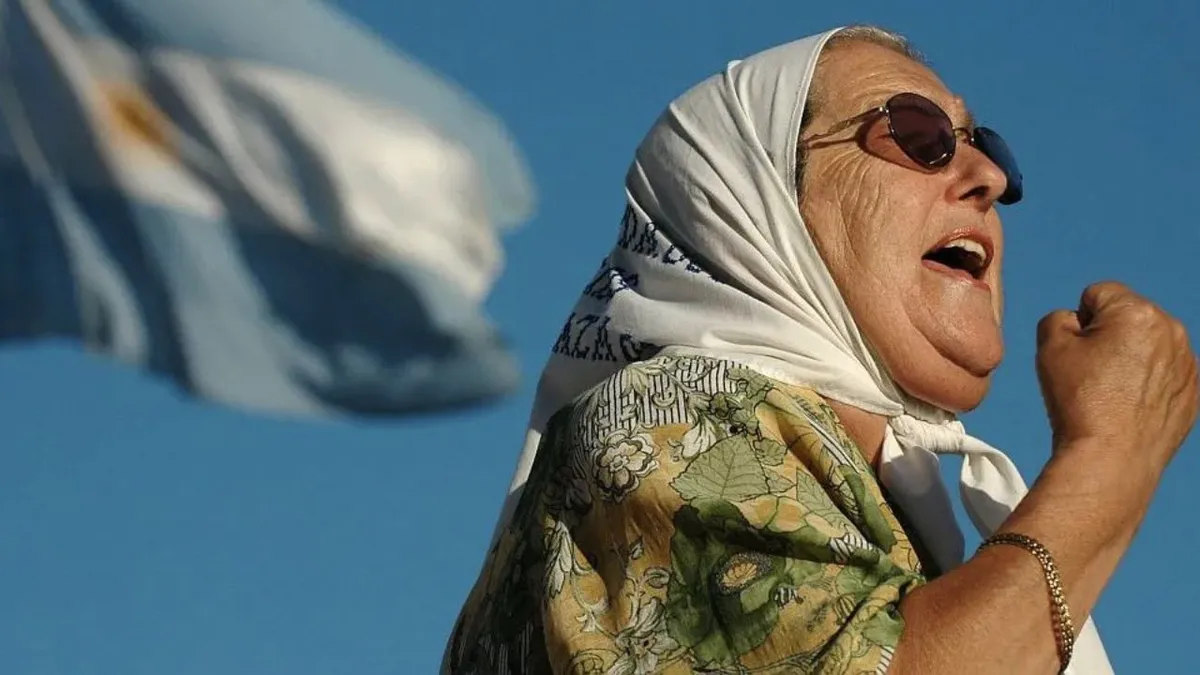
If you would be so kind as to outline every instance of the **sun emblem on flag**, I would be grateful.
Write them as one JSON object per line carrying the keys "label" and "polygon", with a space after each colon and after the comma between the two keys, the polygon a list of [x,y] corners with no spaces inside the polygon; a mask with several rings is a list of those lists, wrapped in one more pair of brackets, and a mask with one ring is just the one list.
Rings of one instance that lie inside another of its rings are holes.
{"label": "sun emblem on flag", "polygon": [[146,93],[134,85],[124,84],[123,85],[106,87],[103,93],[108,110],[108,116],[119,141],[131,141],[138,145],[162,152],[170,150],[173,146],[170,136],[170,123],[168,119]]}

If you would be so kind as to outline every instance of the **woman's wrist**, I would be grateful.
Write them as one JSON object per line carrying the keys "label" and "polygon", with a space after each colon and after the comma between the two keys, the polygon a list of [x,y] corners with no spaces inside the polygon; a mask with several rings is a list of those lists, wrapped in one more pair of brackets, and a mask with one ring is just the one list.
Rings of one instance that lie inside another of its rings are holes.
{"label": "woman's wrist", "polygon": [[1035,538],[1053,551],[1068,583],[1086,573],[1091,562],[1113,555],[1122,556],[1145,516],[1162,472],[1144,462],[1115,462],[1116,455],[1090,442],[1079,442],[1068,446],[1059,446],[1025,497],[999,530],[1020,533]]}
{"label": "woman's wrist", "polygon": [[1121,491],[1134,491],[1150,495],[1155,491],[1167,467],[1169,460],[1159,460],[1154,452],[1147,451],[1150,444],[1088,438],[1055,441],[1046,471],[1065,464],[1065,471],[1086,483],[1095,482],[1105,483],[1102,488],[1111,488],[1113,484],[1124,486]]}

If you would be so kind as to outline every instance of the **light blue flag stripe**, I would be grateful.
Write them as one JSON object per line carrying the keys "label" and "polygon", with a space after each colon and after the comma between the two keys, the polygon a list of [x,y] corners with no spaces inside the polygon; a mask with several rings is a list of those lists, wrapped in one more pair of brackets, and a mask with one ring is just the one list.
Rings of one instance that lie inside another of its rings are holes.
{"label": "light blue flag stripe", "polygon": [[[79,339],[91,348],[170,377],[194,394],[241,407],[289,413],[406,413],[489,399],[512,390],[518,378],[514,360],[478,307],[476,294],[449,283],[455,277],[397,255],[364,256],[362,249],[280,227],[275,213],[252,195],[189,165],[184,177],[223,199],[224,215],[134,195],[105,180],[104,170],[120,173],[129,167],[105,153],[105,142],[91,135],[96,114],[69,65],[32,20],[29,11],[39,0],[2,0],[0,142],[0,339],[21,340],[52,335]],[[84,6],[133,10],[184,4],[163,0],[86,2],[74,0],[55,5],[78,26],[99,24],[78,10]],[[149,28],[187,24],[198,43],[204,16],[156,15],[147,10],[139,25],[143,35],[169,35]],[[312,175],[304,188],[339,178],[321,156],[294,161]],[[313,3],[272,1],[277,10],[272,36],[289,35],[291,11]],[[209,26],[230,26],[231,3],[188,3],[193,11],[213,12]],[[348,212],[336,208],[336,189],[309,201],[308,213],[321,216],[320,200],[332,221]],[[513,198],[501,198],[514,216],[527,210],[529,189],[517,180]],[[174,123],[185,128],[186,103],[172,107],[155,98]],[[282,119],[270,129],[278,138],[299,132]],[[519,167],[520,159],[510,152],[509,165]],[[175,48],[196,45],[177,39]]]}

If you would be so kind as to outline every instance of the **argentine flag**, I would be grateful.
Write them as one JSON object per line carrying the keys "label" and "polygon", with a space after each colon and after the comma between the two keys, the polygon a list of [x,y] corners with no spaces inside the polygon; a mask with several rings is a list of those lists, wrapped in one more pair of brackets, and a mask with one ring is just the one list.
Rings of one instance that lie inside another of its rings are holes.
{"label": "argentine flag", "polygon": [[497,230],[529,217],[533,194],[522,159],[499,123],[466,95],[319,0],[0,0],[0,340],[19,344],[39,338],[66,338],[145,370],[170,377],[190,394],[236,407],[290,414],[398,414],[491,399],[515,388],[516,362],[480,308],[503,262]]}

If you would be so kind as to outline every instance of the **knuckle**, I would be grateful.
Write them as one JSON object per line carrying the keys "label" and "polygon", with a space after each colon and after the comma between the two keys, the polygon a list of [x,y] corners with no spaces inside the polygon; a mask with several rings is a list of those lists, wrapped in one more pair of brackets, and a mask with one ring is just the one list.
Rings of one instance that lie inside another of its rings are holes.
{"label": "knuckle", "polygon": [[1091,284],[1085,289],[1084,294],[1085,298],[1096,301],[1111,299],[1118,296],[1129,294],[1129,288],[1120,282],[1110,280],[1106,280]]}
{"label": "knuckle", "polygon": [[1176,339],[1177,342],[1187,348],[1190,343],[1189,333],[1185,325],[1177,319],[1171,318],[1170,323],[1172,336]]}
{"label": "knuckle", "polygon": [[1091,285],[1098,291],[1109,292],[1121,292],[1127,290],[1127,286],[1121,282],[1109,279],[1110,280],[1102,280]]}
{"label": "knuckle", "polygon": [[1049,340],[1061,330],[1063,326],[1068,325],[1073,313],[1065,310],[1057,310],[1046,315],[1037,323],[1037,331],[1038,343],[1041,344]]}
{"label": "knuckle", "polygon": [[1037,331],[1039,335],[1049,332],[1052,328],[1054,326],[1056,313],[1051,313],[1042,317],[1037,324]]}
{"label": "knuckle", "polygon": [[1150,302],[1142,299],[1138,299],[1130,302],[1125,308],[1125,314],[1128,319],[1142,325],[1150,325],[1164,323],[1166,317],[1162,310]]}

